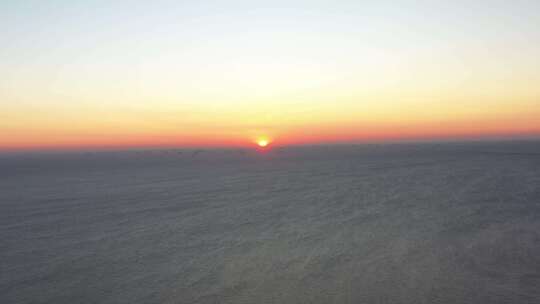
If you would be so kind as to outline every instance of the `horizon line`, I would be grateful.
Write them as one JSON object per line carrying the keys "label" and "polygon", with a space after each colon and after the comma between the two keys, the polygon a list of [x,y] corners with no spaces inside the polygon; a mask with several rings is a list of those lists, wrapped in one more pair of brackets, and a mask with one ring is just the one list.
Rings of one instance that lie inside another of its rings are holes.
{"label": "horizon line", "polygon": [[[540,134],[525,134],[519,135],[461,136],[449,137],[423,138],[414,138],[367,140],[328,140],[304,142],[287,142],[280,144],[279,141],[275,141],[266,148],[268,150],[292,147],[306,147],[329,146],[356,145],[389,144],[409,144],[452,143],[499,142],[526,141],[540,141]],[[0,154],[25,153],[86,152],[95,152],[145,150],[234,150],[238,149],[245,150],[254,150],[258,148],[255,144],[249,144],[218,144],[217,145],[207,144],[200,145],[188,144],[154,145],[149,144],[115,145],[55,146],[10,147],[0,147]]]}

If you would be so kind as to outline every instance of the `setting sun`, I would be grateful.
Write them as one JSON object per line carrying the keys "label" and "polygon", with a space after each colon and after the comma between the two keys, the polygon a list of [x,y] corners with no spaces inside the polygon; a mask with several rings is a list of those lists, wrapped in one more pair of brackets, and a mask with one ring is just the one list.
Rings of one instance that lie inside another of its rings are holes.
{"label": "setting sun", "polygon": [[260,147],[264,147],[268,146],[269,142],[267,139],[261,139],[257,140],[257,145]]}

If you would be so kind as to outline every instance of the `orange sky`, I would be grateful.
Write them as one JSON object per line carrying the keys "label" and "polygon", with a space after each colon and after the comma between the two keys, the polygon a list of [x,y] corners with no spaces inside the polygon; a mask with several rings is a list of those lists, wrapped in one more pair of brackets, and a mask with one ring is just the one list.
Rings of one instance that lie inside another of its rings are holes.
{"label": "orange sky", "polygon": [[142,132],[143,128],[135,128],[128,130],[121,130],[90,126],[61,127],[57,131],[25,130],[9,134],[3,140],[1,148],[9,150],[13,149],[104,148],[148,147],[252,147],[259,138],[266,138],[273,144],[280,145],[355,142],[445,139],[480,139],[485,137],[510,138],[517,136],[537,137],[540,133],[539,112],[521,115],[500,117],[471,121],[462,119],[445,121],[439,120],[420,122],[399,121],[390,123],[385,121],[365,122],[328,122],[304,124],[280,127],[271,126],[254,129],[240,127],[229,130],[204,128],[187,132],[168,130]]}
{"label": "orange sky", "polygon": [[204,4],[164,2],[157,6],[143,4],[128,10],[121,6],[102,7],[97,4],[62,1],[41,4],[40,10],[28,10],[16,3],[0,3],[0,34],[10,41],[0,52],[0,150],[24,149],[227,146],[238,147],[253,146],[258,138],[266,137],[275,145],[439,139],[540,137],[540,9],[533,1],[524,6],[496,3],[486,6],[468,1],[434,2],[420,6],[414,1],[399,1],[322,3],[277,1],[271,7],[259,7],[248,1],[236,1],[210,6]]}

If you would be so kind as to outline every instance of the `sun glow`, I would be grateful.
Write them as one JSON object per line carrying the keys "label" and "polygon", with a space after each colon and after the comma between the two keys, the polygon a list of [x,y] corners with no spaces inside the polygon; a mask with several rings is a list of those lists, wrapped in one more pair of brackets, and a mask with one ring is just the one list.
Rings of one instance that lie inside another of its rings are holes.
{"label": "sun glow", "polygon": [[269,145],[269,141],[266,139],[258,139],[257,142],[256,142],[259,147],[265,147]]}

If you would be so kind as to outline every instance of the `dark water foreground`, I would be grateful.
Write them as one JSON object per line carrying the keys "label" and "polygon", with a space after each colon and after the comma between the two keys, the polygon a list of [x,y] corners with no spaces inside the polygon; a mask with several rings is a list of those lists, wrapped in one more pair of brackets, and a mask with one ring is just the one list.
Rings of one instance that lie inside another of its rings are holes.
{"label": "dark water foreground", "polygon": [[266,153],[250,151],[143,151],[72,154],[0,156],[0,303],[521,303],[540,303],[540,143],[441,144],[344,146],[286,149],[275,149]]}

